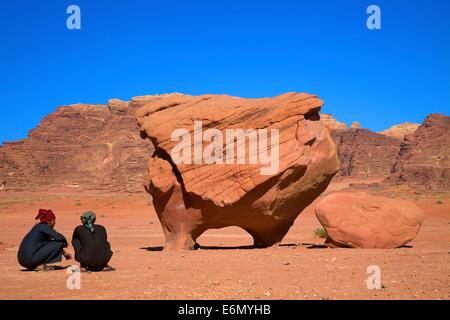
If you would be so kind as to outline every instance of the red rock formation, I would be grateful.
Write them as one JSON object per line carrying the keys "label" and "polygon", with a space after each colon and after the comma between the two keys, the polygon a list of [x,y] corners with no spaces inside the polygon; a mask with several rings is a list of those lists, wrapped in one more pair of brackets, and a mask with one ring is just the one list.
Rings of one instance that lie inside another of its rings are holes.
{"label": "red rock formation", "polygon": [[414,239],[418,232],[425,216],[422,210],[409,201],[389,198],[371,195],[363,192],[336,192],[328,195],[320,201],[316,208],[316,215],[318,219],[327,232],[327,242],[334,246],[341,247],[366,248],[396,248],[405,245],[413,239]]}
{"label": "red rock formation", "polygon": [[[153,197],[155,207],[166,237],[165,249],[193,249],[197,238],[208,229],[235,226],[243,228],[253,236],[255,246],[270,246],[281,241],[300,212],[314,200],[325,189],[339,167],[334,147],[328,131],[318,120],[322,101],[313,95],[289,93],[274,98],[254,99],[244,99],[222,95],[205,95],[196,97],[180,95],[157,99],[146,104],[135,113],[142,129],[155,145],[155,153],[148,166],[147,190]],[[270,135],[267,144],[262,144],[260,135],[254,151],[250,153],[248,144],[243,154],[239,156],[239,148],[235,148],[235,139],[221,139],[229,136],[231,129],[258,130],[265,128]],[[200,152],[197,164],[191,161],[196,153],[196,147],[203,151],[203,156],[213,140],[206,141],[201,132],[193,131],[197,122],[202,121],[203,127],[213,131],[219,148],[214,150],[215,162],[206,164]],[[273,155],[279,147],[279,163],[275,171],[265,172],[260,160],[263,152]],[[182,141],[186,142],[182,157],[189,155],[184,162],[179,162],[175,151],[180,144],[180,137],[173,139],[173,133],[185,130]],[[279,133],[279,144],[271,145],[276,129]],[[257,155],[257,161],[251,164],[250,155]],[[229,150],[235,150],[229,157]],[[196,144],[196,136],[201,143]],[[219,159],[227,159],[226,163]]]}
{"label": "red rock formation", "polygon": [[414,133],[416,130],[420,125],[414,123],[406,122],[401,124],[392,126],[388,129],[378,132],[382,134],[393,137],[398,139],[403,140],[406,135]]}
{"label": "red rock formation", "polygon": [[[134,97],[129,103],[116,99],[111,99],[107,105],[85,105],[81,104],[62,107],[42,120],[41,124],[31,132],[27,139],[6,143],[0,149],[0,190],[37,191],[55,187],[66,187],[84,190],[95,190],[107,192],[140,192],[146,165],[142,162],[154,151],[151,143],[139,139],[139,126],[134,118],[133,113],[142,105],[163,99],[179,96],[179,94],[165,94]],[[401,140],[387,135],[397,135],[392,131],[379,134],[363,129],[345,129],[345,124],[337,121],[330,115],[321,114],[321,122],[330,128],[341,164],[339,175],[344,176],[375,178],[389,177],[387,182],[411,184],[433,190],[448,190],[448,142],[445,138],[450,135],[445,120],[449,117],[432,115],[422,125],[420,131],[404,141],[400,152]],[[400,125],[394,131],[399,133],[407,127]]]}
{"label": "red rock formation", "polygon": [[425,188],[440,191],[446,191],[450,190],[450,117],[439,114],[430,114],[424,121],[422,125],[412,134],[406,136],[401,146],[400,151],[393,167],[392,174],[388,180],[397,184],[408,184],[417,188]]}
{"label": "red rock formation", "polygon": [[57,187],[74,188],[78,190],[95,190],[113,192],[137,192],[142,191],[142,185],[145,172],[145,161],[153,151],[153,146],[148,142],[141,139],[139,135],[139,128],[134,118],[133,114],[137,106],[129,107],[127,102],[115,99],[110,101],[109,105],[95,105],[81,104],[59,107],[55,112],[44,118],[38,127],[30,131],[28,139],[4,144],[0,149],[0,182],[5,181],[5,190],[24,190],[37,191]]}
{"label": "red rock formation", "polygon": [[320,121],[326,126],[332,130],[339,129],[347,129],[347,127],[345,123],[337,121],[331,114],[327,114],[321,113],[320,116]]}
{"label": "red rock formation", "polygon": [[391,173],[392,167],[400,149],[401,140],[379,134],[366,129],[349,129],[347,130],[332,130],[332,137],[336,146],[338,156],[340,163],[339,176],[345,176],[375,178],[382,178],[386,177]]}

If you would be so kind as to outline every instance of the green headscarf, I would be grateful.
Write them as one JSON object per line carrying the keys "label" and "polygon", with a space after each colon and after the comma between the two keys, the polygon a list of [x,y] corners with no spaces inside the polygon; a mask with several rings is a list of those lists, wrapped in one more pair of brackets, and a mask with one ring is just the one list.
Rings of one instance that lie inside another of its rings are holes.
{"label": "green headscarf", "polygon": [[84,226],[85,227],[93,233],[94,233],[94,225],[96,218],[96,216],[94,212],[92,211],[86,211],[88,212],[84,212],[81,217],[81,221]]}

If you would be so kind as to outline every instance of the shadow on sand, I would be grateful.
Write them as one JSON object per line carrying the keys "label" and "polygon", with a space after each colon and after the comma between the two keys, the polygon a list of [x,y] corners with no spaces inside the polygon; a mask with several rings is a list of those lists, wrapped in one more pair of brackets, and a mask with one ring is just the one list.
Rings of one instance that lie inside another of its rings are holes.
{"label": "shadow on sand", "polygon": [[[258,249],[258,247],[250,246],[252,245],[244,246],[203,246],[199,245],[194,248],[194,250],[239,250],[254,249]],[[163,246],[156,246],[152,247],[147,247],[139,248],[142,250],[150,251],[152,252],[163,251]]]}
{"label": "shadow on sand", "polygon": [[145,247],[139,248],[142,250],[150,251],[152,252],[163,251],[163,246],[157,246],[153,247]]}
{"label": "shadow on sand", "polygon": [[[193,250],[238,250],[261,249],[265,249],[257,246],[250,245],[236,246],[205,246],[199,245]],[[280,244],[279,247],[305,247],[308,249],[316,249],[329,248],[329,246],[325,244],[303,243],[288,243],[284,244]],[[163,246],[155,246],[151,247],[144,247],[139,249],[154,252],[163,251]]]}
{"label": "shadow on sand", "polygon": [[41,268],[31,269],[20,269],[21,272],[41,272],[58,271],[68,269],[69,265],[66,266],[52,266],[48,268],[45,269]]}

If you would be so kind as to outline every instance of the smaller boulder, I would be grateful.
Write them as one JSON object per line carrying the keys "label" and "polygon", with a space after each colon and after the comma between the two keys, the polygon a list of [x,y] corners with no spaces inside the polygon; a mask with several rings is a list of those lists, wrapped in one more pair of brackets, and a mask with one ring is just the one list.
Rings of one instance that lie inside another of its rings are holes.
{"label": "smaller boulder", "polygon": [[363,192],[337,192],[328,195],[318,203],[315,209],[316,215],[319,221],[325,229],[327,233],[327,243],[333,246],[340,247],[365,248],[396,248],[405,245],[415,238],[425,217],[424,212],[411,202],[405,200],[393,199],[380,196],[371,195]]}

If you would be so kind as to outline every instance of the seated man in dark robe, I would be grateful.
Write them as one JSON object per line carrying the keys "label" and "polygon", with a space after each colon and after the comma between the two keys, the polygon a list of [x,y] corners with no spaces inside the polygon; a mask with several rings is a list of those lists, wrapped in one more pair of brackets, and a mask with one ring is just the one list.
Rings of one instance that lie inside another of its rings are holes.
{"label": "seated man in dark robe", "polygon": [[95,224],[96,217],[94,212],[89,211],[82,214],[81,219],[82,225],[78,226],[74,231],[72,239],[72,244],[74,248],[76,261],[80,262],[81,267],[86,269],[88,271],[110,271],[115,270],[107,265],[113,254],[111,250],[109,242],[107,240],[107,235],[106,230],[102,225]]}
{"label": "seated man in dark robe", "polygon": [[71,258],[70,254],[66,253],[63,248],[67,247],[67,240],[63,235],[54,230],[56,222],[55,214],[50,210],[40,209],[38,214],[35,219],[39,219],[40,220],[28,233],[23,239],[20,245],[18,253],[18,263],[29,270],[34,270],[37,268],[42,266],[42,270],[54,270],[55,268],[46,265],[60,262],[63,255],[67,259]]}

